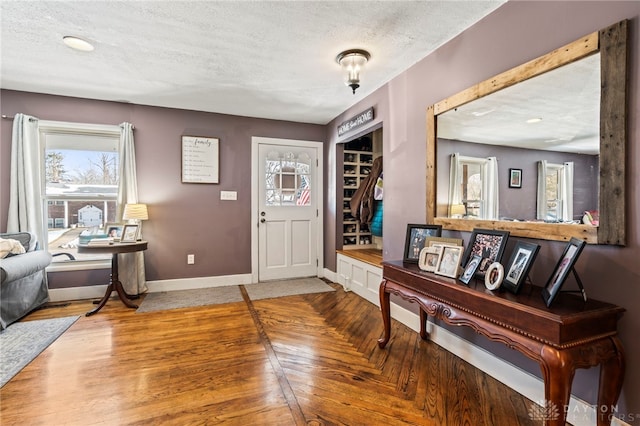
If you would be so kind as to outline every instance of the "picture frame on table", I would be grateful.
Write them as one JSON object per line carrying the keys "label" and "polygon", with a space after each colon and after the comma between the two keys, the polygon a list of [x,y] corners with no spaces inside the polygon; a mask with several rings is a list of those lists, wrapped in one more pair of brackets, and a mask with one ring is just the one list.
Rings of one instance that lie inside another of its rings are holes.
{"label": "picture frame on table", "polygon": [[585,246],[587,242],[573,237],[569,242],[565,248],[546,284],[542,291],[542,297],[547,307],[550,307],[554,299],[555,299],[568,275],[573,268],[577,260]]}
{"label": "picture frame on table", "polygon": [[408,224],[406,234],[404,251],[403,262],[408,263],[418,263],[420,252],[425,246],[426,238],[428,237],[441,236],[442,225],[414,224]]}
{"label": "picture frame on table", "polygon": [[470,285],[469,284],[481,262],[482,258],[478,255],[473,255],[467,264],[464,270],[458,279],[466,285]]}
{"label": "picture frame on table", "polygon": [[541,245],[517,240],[509,261],[506,265],[504,279],[501,287],[517,295],[520,290],[522,285],[525,281],[539,251]]}
{"label": "picture frame on table", "polygon": [[491,264],[495,262],[500,262],[509,237],[509,231],[504,231],[484,229],[474,228],[463,257],[462,264],[464,268],[474,255],[479,255],[482,259],[474,275],[478,278],[484,279],[486,271]]}
{"label": "picture frame on table", "polygon": [[138,230],[139,225],[135,224],[128,224],[124,225],[120,242],[125,243],[127,243],[136,242],[137,238]]}
{"label": "picture frame on table", "polygon": [[443,246],[439,261],[435,273],[441,275],[453,278],[457,278],[459,271],[460,263],[463,253],[463,246]]}
{"label": "picture frame on table", "polygon": [[121,238],[124,226],[124,224],[120,223],[106,223],[104,229],[106,234],[109,238],[113,238],[114,241],[119,241]]}
{"label": "picture frame on table", "polygon": [[509,171],[509,188],[522,188],[522,169],[510,168]]}
{"label": "picture frame on table", "polygon": [[425,246],[429,247],[438,246],[450,245],[459,246],[463,246],[463,240],[459,238],[455,238],[443,237],[438,236],[436,237],[427,237],[425,242]]}
{"label": "picture frame on table", "polygon": [[421,251],[419,260],[418,265],[421,270],[428,272],[435,272],[440,260],[440,258],[442,251],[442,247],[424,247]]}

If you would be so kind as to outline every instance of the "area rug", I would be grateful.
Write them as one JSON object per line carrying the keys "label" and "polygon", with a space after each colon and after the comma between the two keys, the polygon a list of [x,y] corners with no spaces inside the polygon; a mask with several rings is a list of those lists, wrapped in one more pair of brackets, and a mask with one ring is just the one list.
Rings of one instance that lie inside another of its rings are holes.
{"label": "area rug", "polygon": [[19,322],[12,324],[0,333],[0,389],[68,329],[80,316],[71,316],[60,318]]}
{"label": "area rug", "polygon": [[335,289],[318,278],[307,278],[257,283],[257,284],[246,285],[245,288],[251,300],[257,300],[281,297],[294,295],[315,293],[335,291]]}
{"label": "area rug", "polygon": [[[186,290],[167,291],[147,294],[135,313],[142,313],[174,309],[230,303],[244,301],[238,285]],[[257,300],[303,294],[336,291],[319,278],[304,278],[290,280],[263,282],[244,286],[251,300]]]}
{"label": "area rug", "polygon": [[244,300],[238,286],[233,286],[227,286],[197,289],[160,292],[147,294],[135,313],[141,313],[173,309],[239,302]]}

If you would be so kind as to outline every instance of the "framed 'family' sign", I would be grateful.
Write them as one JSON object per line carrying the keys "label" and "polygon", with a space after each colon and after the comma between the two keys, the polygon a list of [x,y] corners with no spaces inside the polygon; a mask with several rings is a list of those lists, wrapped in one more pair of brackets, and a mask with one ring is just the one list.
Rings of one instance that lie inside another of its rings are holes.
{"label": "framed 'family' sign", "polygon": [[219,139],[214,138],[191,136],[182,136],[182,183],[219,183]]}

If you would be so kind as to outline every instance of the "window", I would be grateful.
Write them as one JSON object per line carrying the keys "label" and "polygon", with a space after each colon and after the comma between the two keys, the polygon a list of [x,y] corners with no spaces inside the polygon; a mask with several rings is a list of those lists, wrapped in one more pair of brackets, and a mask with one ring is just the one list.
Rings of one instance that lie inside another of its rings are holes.
{"label": "window", "polygon": [[460,187],[461,198],[461,202],[465,207],[465,215],[468,217],[482,217],[483,207],[482,209],[483,199],[482,185],[484,165],[482,161],[470,160],[467,161],[461,160],[460,165],[462,172]]}
{"label": "window", "polygon": [[564,222],[573,220],[573,163],[571,162],[560,164],[549,163],[545,161],[540,161],[538,165],[538,183],[537,212],[537,219],[549,222]]}
{"label": "window", "polygon": [[459,216],[458,206],[464,206],[462,216],[467,218],[486,219],[495,219],[498,215],[498,197],[497,164],[495,157],[484,158],[470,157],[453,154],[451,160],[449,202],[449,216]]}
{"label": "window", "polygon": [[266,172],[265,199],[266,206],[311,206],[311,200],[310,195],[311,187],[310,175],[311,167],[311,159],[305,152],[297,156],[290,152],[285,153],[282,155],[275,150],[267,155],[265,168]]}
{"label": "window", "polygon": [[[119,176],[119,159],[118,148],[121,129],[117,126],[102,126],[40,121],[40,139],[43,145],[43,162],[45,183],[42,196],[47,227],[47,246],[50,253],[71,253],[79,260],[107,259],[110,255],[77,254],[77,244],[97,235],[103,235],[106,222],[119,222],[116,217]],[[67,257],[60,256],[53,260],[68,260]]]}

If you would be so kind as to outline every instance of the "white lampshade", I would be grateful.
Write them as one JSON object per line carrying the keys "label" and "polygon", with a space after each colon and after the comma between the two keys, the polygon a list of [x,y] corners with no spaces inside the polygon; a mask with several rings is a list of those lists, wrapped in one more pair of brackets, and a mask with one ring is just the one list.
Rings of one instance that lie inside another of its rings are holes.
{"label": "white lampshade", "polygon": [[126,204],[124,209],[123,216],[123,220],[129,220],[133,219],[142,220],[148,220],[148,212],[146,204]]}

